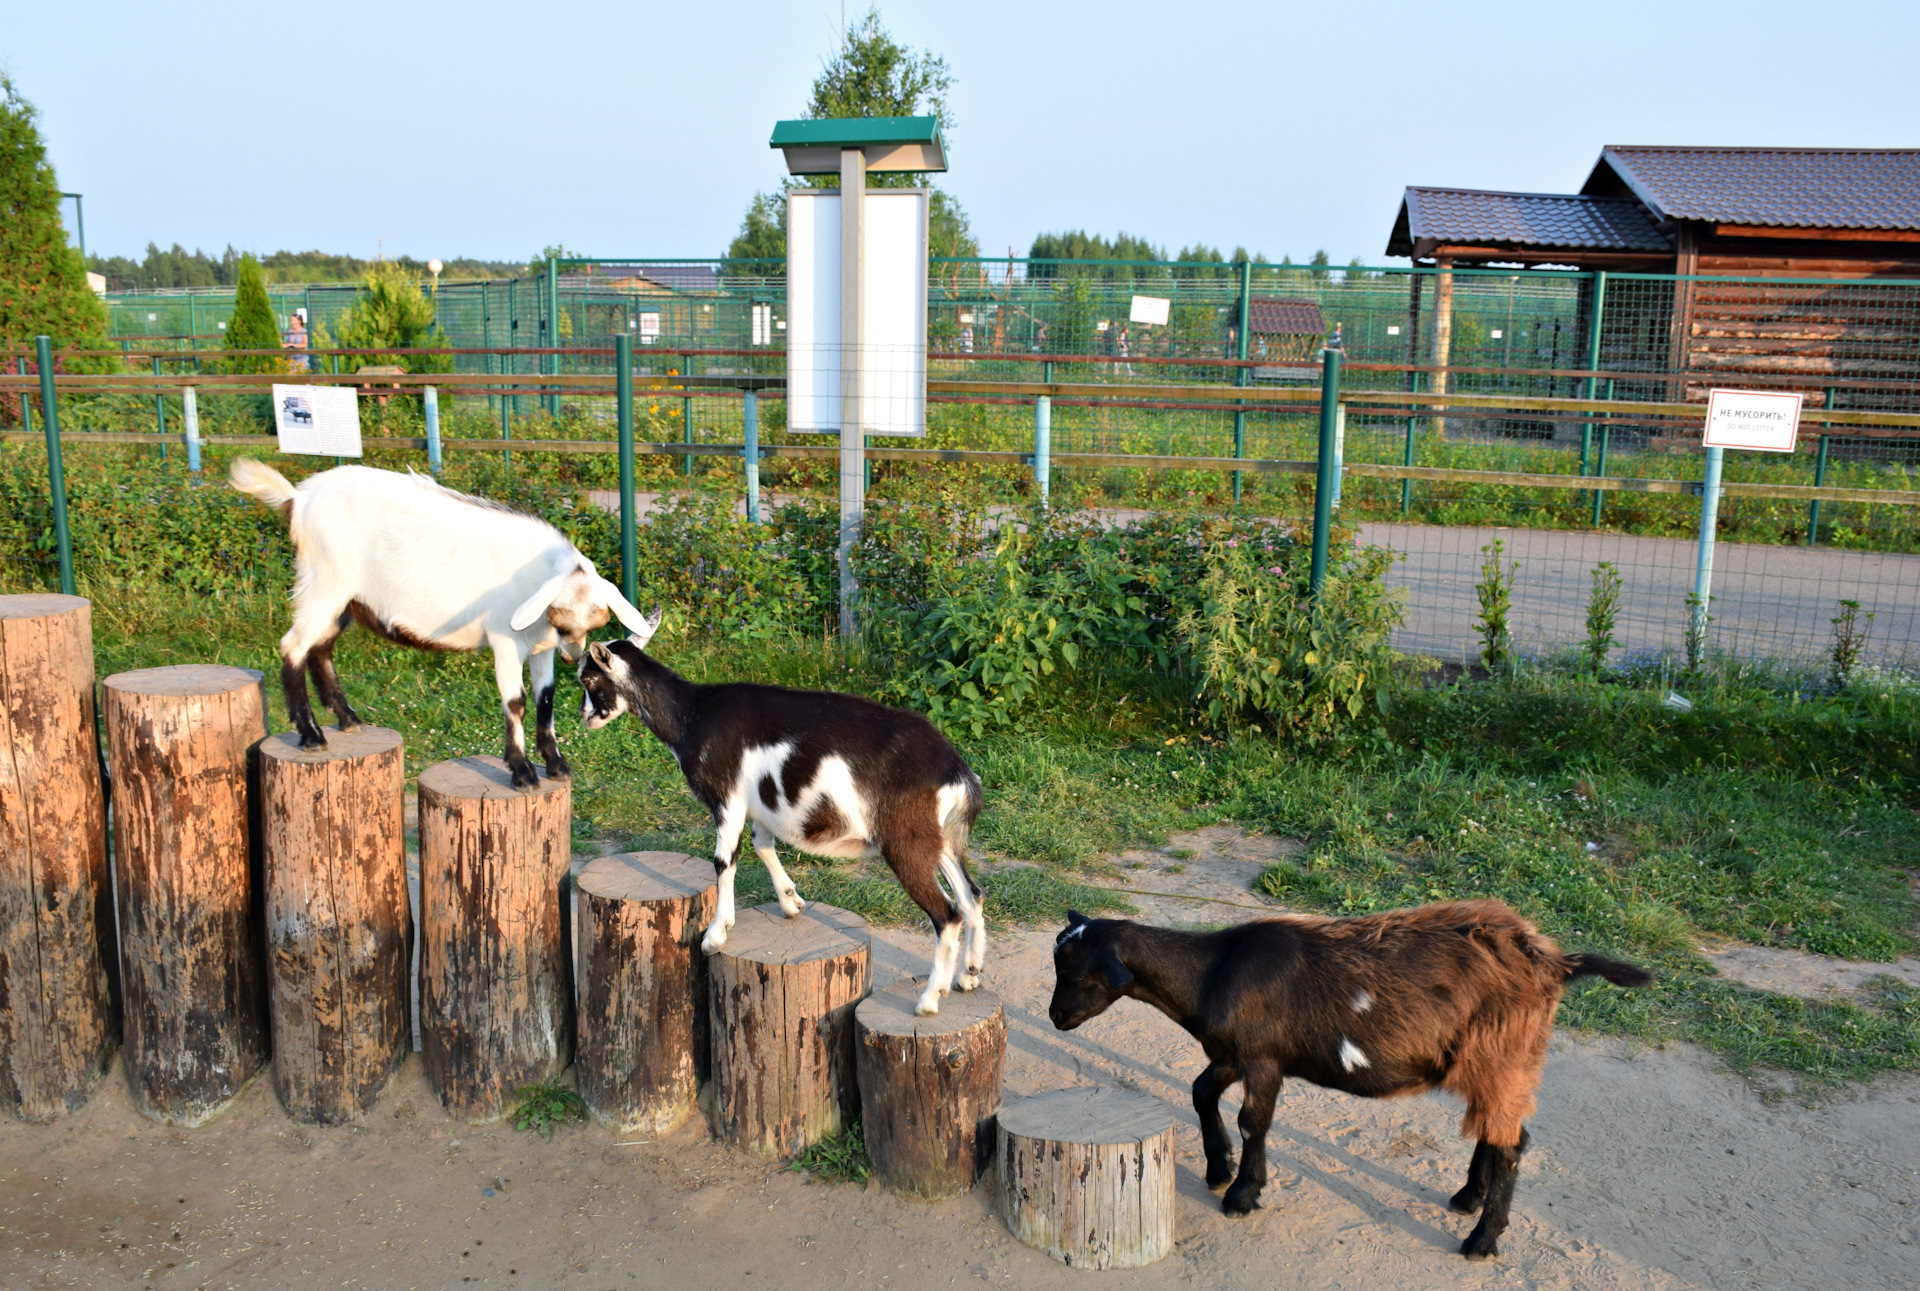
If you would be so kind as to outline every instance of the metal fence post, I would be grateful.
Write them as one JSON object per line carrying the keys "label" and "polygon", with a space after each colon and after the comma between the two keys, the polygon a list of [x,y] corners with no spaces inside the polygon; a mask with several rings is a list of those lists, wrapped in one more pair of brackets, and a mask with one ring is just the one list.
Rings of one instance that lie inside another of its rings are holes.
{"label": "metal fence post", "polygon": [[[26,389],[21,390],[21,412],[23,429],[25,433],[31,434],[34,428],[31,401]],[[17,374],[24,377],[29,374],[27,360],[23,357],[16,360],[16,366]]]}
{"label": "metal fence post", "polygon": [[[155,405],[157,433],[164,436],[166,432],[165,393],[157,392],[155,396]],[[163,375],[163,369],[161,357],[157,354],[152,357],[153,374],[157,377]],[[167,446],[163,439],[160,445],[160,455],[164,462],[168,456]]]}
{"label": "metal fence post", "polygon": [[197,393],[195,387],[189,386],[182,389],[184,431],[190,472],[198,474],[202,469],[200,440],[197,407]]}
{"label": "metal fence post", "polygon": [[1342,350],[1336,345],[1340,339],[1337,330],[1333,342],[1322,350],[1323,366],[1310,577],[1310,589],[1317,601],[1325,580],[1332,515],[1333,492],[1336,486],[1336,446]]}
{"label": "metal fence post", "polygon": [[760,523],[760,488],[759,471],[760,455],[758,435],[757,394],[752,389],[743,393],[743,455],[745,479],[747,520],[751,525]]}
{"label": "metal fence post", "polygon": [[1049,396],[1036,396],[1034,407],[1034,479],[1039,500],[1044,507],[1050,503],[1050,443],[1051,401]]}
{"label": "metal fence post", "polygon": [[1343,403],[1336,407],[1336,423],[1334,445],[1334,464],[1332,506],[1337,510],[1342,497],[1344,473],[1344,444],[1346,427],[1347,409]]}
{"label": "metal fence post", "polygon": [[[1829,459],[1831,434],[1823,433],[1819,440],[1814,479],[1814,487],[1824,487]],[[1820,501],[1816,499],[1810,505],[1806,542],[1808,546],[1816,545],[1821,507]],[[1834,411],[1837,391],[1830,386],[1826,391],[1825,408],[1829,411]]]}
{"label": "metal fence post", "polygon": [[[549,258],[547,269],[547,303],[545,327],[545,345],[551,349],[558,349],[559,339],[557,268],[558,262],[556,258]],[[557,375],[559,370],[559,355],[550,353],[542,356],[540,370],[547,375]],[[557,418],[560,410],[559,395],[550,392],[544,397],[543,401],[550,416]]]}
{"label": "metal fence post", "polygon": [[[692,419],[693,401],[690,396],[682,398],[683,426],[683,444],[690,447],[693,443],[693,423]],[[681,373],[683,382],[692,376],[692,354],[681,355]],[[694,459],[691,454],[683,455],[683,476],[690,477],[694,474]]]}
{"label": "metal fence post", "polygon": [[[1239,301],[1240,326],[1235,356],[1241,365],[1236,372],[1236,385],[1244,389],[1250,382],[1250,371],[1245,365],[1249,355],[1252,261],[1242,261]],[[1245,457],[1245,410],[1243,405],[1235,409],[1233,426],[1234,444],[1234,457],[1239,460]],[[1235,470],[1232,479],[1232,501],[1237,506],[1242,500],[1243,472]]]}
{"label": "metal fence post", "polygon": [[615,336],[616,397],[620,507],[621,579],[623,593],[630,604],[637,600],[637,523],[635,489],[632,339],[623,332]]}
{"label": "metal fence post", "polygon": [[36,341],[41,392],[42,418],[48,457],[48,474],[58,556],[61,590],[66,595],[76,595],[59,431],[51,338],[41,334]]}
{"label": "metal fence post", "polygon": [[1695,640],[1704,640],[1710,591],[1724,449],[1710,446],[1706,449],[1705,472],[1702,489],[1702,503],[1690,633]]}
{"label": "metal fence post", "polygon": [[[1607,472],[1610,446],[1611,424],[1603,420],[1599,425],[1600,436],[1594,476],[1599,479],[1605,477]],[[1591,523],[1595,528],[1600,525],[1606,492],[1595,488],[1592,492],[1591,509]],[[1612,401],[1613,380],[1608,378],[1604,390],[1605,400]]]}
{"label": "metal fence post", "polygon": [[429,386],[423,388],[423,410],[430,472],[437,476],[442,471],[442,455],[437,388]]}
{"label": "metal fence post", "polygon": [[[1416,463],[1416,417],[1410,416],[1406,419],[1403,464],[1410,467]],[[1413,478],[1405,477],[1402,482],[1400,509],[1403,516],[1410,513],[1413,485]],[[1409,375],[1409,393],[1418,393],[1419,374],[1412,371]]]}
{"label": "metal fence post", "polygon": [[[1606,271],[1595,271],[1593,276],[1592,308],[1589,323],[1587,355],[1587,367],[1590,373],[1597,370],[1600,358],[1602,337],[1602,325],[1607,279]],[[1582,424],[1581,461],[1581,475],[1587,475],[1595,422],[1590,418]],[[1586,398],[1591,403],[1597,396],[1597,377],[1589,375],[1586,380]],[[1600,490],[1592,490],[1593,524],[1599,524],[1601,495]],[[1604,428],[1602,432],[1601,467],[1599,473],[1604,475],[1605,433]]]}

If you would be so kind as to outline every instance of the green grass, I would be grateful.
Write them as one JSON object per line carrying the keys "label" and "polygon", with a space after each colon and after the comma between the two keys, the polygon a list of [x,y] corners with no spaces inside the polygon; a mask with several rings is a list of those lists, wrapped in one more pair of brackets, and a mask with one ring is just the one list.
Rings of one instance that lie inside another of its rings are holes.
{"label": "green grass", "polygon": [[587,1120],[587,1108],[583,1097],[557,1077],[536,1085],[521,1088],[516,1092],[521,1101],[510,1114],[511,1122],[516,1130],[533,1130],[543,1138],[551,1139],[560,1125]]}
{"label": "green grass", "polygon": [[864,1141],[861,1122],[855,1119],[840,1136],[813,1144],[788,1163],[786,1170],[808,1174],[823,1182],[840,1182],[865,1185],[871,1174],[871,1164]]}
{"label": "green grass", "polygon": [[[1584,981],[1569,992],[1561,1017],[1571,1024],[1646,1041],[1693,1040],[1740,1069],[1775,1068],[1816,1084],[1920,1066],[1920,996],[1890,984],[1843,1003],[1815,1004],[1757,992],[1714,976],[1695,946],[1715,937],[1880,962],[1915,952],[1920,841],[1920,697],[1909,691],[1821,693],[1798,682],[1732,669],[1690,685],[1694,712],[1666,712],[1655,690],[1538,675],[1402,691],[1384,739],[1311,757],[1257,737],[1214,738],[1148,678],[1106,674],[1059,695],[1026,733],[956,740],[986,784],[986,806],[974,836],[992,918],[1048,924],[1069,908],[1125,910],[1121,896],[1098,885],[1110,853],[1223,820],[1306,840],[1307,850],[1261,875],[1260,886],[1295,907],[1353,914],[1431,900],[1494,896],[1513,905],[1566,945],[1634,958],[1659,970],[1659,984],[1639,993]],[[349,694],[364,717],[406,735],[409,775],[444,757],[499,750],[501,732],[490,662],[484,655],[427,655],[348,632],[335,657]],[[576,832],[624,845],[708,853],[712,831],[666,750],[633,720],[587,734],[574,717],[579,694],[570,677],[560,687],[560,742],[573,765]],[[272,729],[287,729],[274,671],[285,606],[267,598],[181,601],[136,593],[95,597],[98,672],[196,660],[267,669]],[[727,643],[671,617],[654,650],[690,676],[872,690],[879,681],[816,641]],[[884,922],[920,918],[883,867],[797,859],[794,874],[804,894]],[[772,899],[762,866],[741,870],[741,901]]]}

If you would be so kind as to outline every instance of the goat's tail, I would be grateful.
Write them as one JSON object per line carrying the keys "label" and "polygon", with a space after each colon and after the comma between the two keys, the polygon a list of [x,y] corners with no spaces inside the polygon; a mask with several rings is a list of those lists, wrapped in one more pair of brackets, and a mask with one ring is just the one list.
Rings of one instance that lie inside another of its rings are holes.
{"label": "goat's tail", "polygon": [[291,508],[297,496],[296,489],[280,472],[252,458],[242,457],[232,461],[229,473],[231,485],[238,490],[255,497],[268,505],[285,511]]}
{"label": "goat's tail", "polygon": [[1644,987],[1652,982],[1654,976],[1647,970],[1635,965],[1594,955],[1575,953],[1563,956],[1564,981],[1587,975],[1597,975],[1616,985],[1624,987]]}
{"label": "goat's tail", "polygon": [[982,787],[977,777],[969,773],[963,780],[942,788],[941,801],[945,814],[940,823],[946,839],[950,855],[964,866],[972,825],[983,805]]}

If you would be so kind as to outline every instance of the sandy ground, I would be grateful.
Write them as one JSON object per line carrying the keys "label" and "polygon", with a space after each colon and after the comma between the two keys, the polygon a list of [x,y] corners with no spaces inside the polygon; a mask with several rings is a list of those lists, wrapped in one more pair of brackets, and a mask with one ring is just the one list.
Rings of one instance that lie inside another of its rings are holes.
{"label": "sandy ground", "polygon": [[[221,1118],[195,1132],[162,1128],[133,1113],[118,1071],[79,1115],[56,1127],[0,1122],[0,1288],[463,1287],[830,1287],[1178,1285],[1422,1288],[1804,1287],[1909,1288],[1920,1284],[1920,1079],[1889,1079],[1818,1108],[1768,1100],[1687,1046],[1654,1051],[1557,1035],[1501,1261],[1471,1266],[1453,1252],[1471,1222],[1444,1209],[1468,1161],[1453,1108],[1439,1098],[1373,1103],[1290,1083],[1270,1142],[1271,1178],[1264,1209],[1243,1220],[1225,1217],[1199,1177],[1204,1165],[1186,1087],[1201,1065],[1195,1043],[1157,1013],[1128,1000],[1069,1035],[1048,1024],[1051,928],[998,934],[987,982],[1004,996],[1009,1017],[1008,1096],[1076,1084],[1121,1083],[1166,1099],[1180,1131],[1178,1242],[1173,1255],[1146,1270],[1097,1274],[1069,1270],[1010,1238],[984,1192],[931,1206],[845,1185],[823,1185],[714,1146],[697,1123],[658,1139],[571,1127],[548,1141],[501,1126],[469,1127],[445,1118],[411,1059],[364,1127],[315,1130],[288,1121],[266,1080],[256,1080]],[[1271,906],[1245,885],[1287,843],[1217,828],[1116,858],[1146,917],[1175,924],[1230,922]],[[931,938],[909,929],[880,929],[874,947],[876,984],[925,971]]]}

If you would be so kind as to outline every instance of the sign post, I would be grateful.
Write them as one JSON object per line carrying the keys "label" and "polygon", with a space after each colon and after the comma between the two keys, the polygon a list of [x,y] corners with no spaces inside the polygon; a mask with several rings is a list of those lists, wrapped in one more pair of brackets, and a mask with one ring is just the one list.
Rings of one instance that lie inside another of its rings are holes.
{"label": "sign post", "polygon": [[[876,276],[876,230],[866,186],[868,173],[946,171],[946,162],[938,117],[785,120],[776,124],[769,145],[782,150],[792,175],[838,175],[836,238],[827,238],[825,193],[797,190],[789,195],[788,352],[790,428],[838,432],[840,498],[838,548],[841,638],[850,640],[856,631],[853,559],[864,515],[865,436],[870,433],[924,433],[927,195],[918,193],[917,236],[904,245],[897,236],[881,237],[880,243],[915,253],[904,282],[896,274]],[[891,350],[908,347],[907,372],[897,362],[882,373],[874,372],[870,348],[884,332]],[[910,425],[896,428],[897,412],[891,408],[876,414],[874,395],[883,393],[891,404],[905,393]],[[837,253],[837,297],[830,296],[826,257]],[[837,343],[832,380],[826,380],[825,350]],[[802,218],[797,198],[806,201],[809,218]],[[902,374],[916,390],[901,389]],[[908,195],[897,191],[883,195],[890,200]]]}
{"label": "sign post", "polygon": [[1795,449],[1803,394],[1723,389],[1711,390],[1702,442],[1706,452],[1699,537],[1689,631],[1690,641],[1704,641],[1711,590],[1712,567],[1725,449],[1792,453]]}

